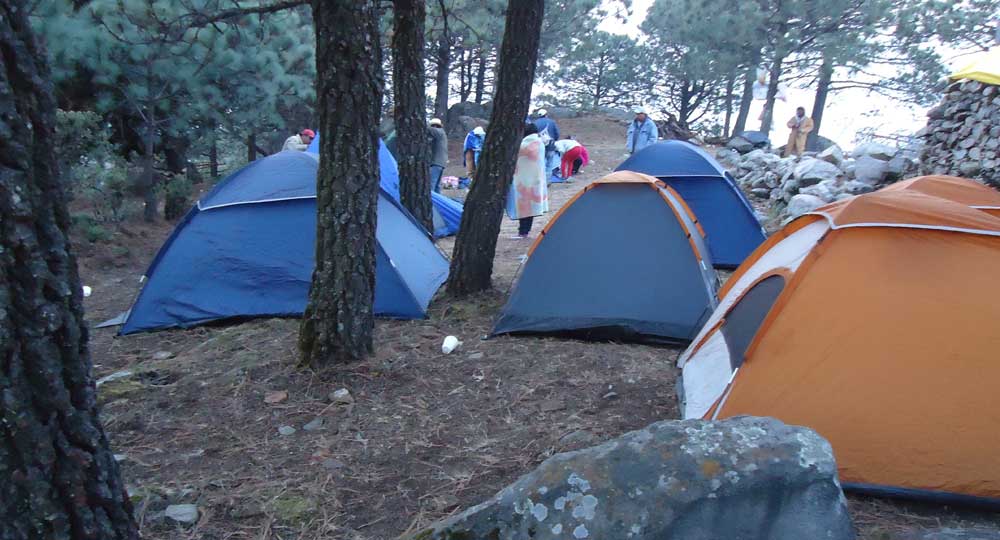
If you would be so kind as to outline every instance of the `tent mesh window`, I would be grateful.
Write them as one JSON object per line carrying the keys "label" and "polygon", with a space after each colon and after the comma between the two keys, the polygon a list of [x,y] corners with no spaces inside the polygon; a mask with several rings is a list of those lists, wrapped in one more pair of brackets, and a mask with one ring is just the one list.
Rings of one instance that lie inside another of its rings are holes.
{"label": "tent mesh window", "polygon": [[727,315],[721,329],[726,341],[730,356],[731,367],[734,371],[744,363],[745,355],[750,344],[768,313],[785,286],[785,278],[780,275],[771,275],[760,281],[744,294],[743,298],[733,306]]}

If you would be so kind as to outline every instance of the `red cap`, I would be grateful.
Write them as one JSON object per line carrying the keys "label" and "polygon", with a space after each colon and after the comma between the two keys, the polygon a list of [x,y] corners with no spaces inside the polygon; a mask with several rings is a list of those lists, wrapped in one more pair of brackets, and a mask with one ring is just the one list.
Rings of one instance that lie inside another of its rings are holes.
{"label": "red cap", "polygon": [[311,138],[315,138],[315,133],[313,130],[309,129],[303,129],[300,133],[300,135],[305,136],[307,136]]}

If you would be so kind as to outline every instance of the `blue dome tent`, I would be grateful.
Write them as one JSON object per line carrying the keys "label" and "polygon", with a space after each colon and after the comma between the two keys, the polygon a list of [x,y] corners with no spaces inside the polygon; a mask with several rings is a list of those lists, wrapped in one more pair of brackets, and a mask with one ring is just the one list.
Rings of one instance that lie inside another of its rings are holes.
{"label": "blue dome tent", "polygon": [[716,307],[717,277],[696,219],[677,193],[648,176],[629,172],[616,172],[586,186],[565,204],[538,236],[508,301],[496,321],[492,334],[561,334],[590,339],[644,339],[683,343],[692,340]]}
{"label": "blue dome tent", "polygon": [[617,167],[616,172],[625,170],[646,174],[662,181],[677,192],[690,206],[706,233],[706,239],[713,262],[717,268],[736,268],[766,237],[766,233],[759,223],[749,202],[736,185],[731,175],[717,162],[702,149],[690,143],[674,140],[656,143],[634,154]]}
{"label": "blue dome tent", "polygon": [[[461,203],[439,193],[431,192],[433,216],[434,238],[450,236],[456,234],[460,226],[463,208]],[[391,152],[384,143],[380,141],[379,160],[383,165],[381,169],[381,187],[386,191],[398,202],[400,198],[399,177],[397,163]],[[319,149],[319,133],[310,144],[306,151],[318,155]],[[391,167],[387,166],[391,161]]]}
{"label": "blue dome tent", "polygon": [[[200,200],[176,227],[147,270],[143,287],[125,319],[120,334],[176,327],[188,327],[213,321],[264,316],[300,316],[306,305],[314,265],[316,222],[316,193],[317,155],[289,150],[255,161],[226,178]],[[430,300],[447,277],[449,263],[426,232],[386,190],[380,189],[378,199],[375,300],[374,311],[377,316],[408,319],[424,317]],[[383,176],[395,176],[395,161],[380,161]]]}

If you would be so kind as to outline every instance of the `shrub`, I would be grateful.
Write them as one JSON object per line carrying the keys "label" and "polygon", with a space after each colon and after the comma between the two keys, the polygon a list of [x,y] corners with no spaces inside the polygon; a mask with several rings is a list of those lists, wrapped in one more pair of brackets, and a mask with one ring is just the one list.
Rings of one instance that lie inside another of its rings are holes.
{"label": "shrub", "polygon": [[189,209],[189,200],[193,191],[191,181],[184,175],[174,175],[167,178],[164,189],[165,206],[164,211],[165,218],[169,220],[174,220],[183,216]]}

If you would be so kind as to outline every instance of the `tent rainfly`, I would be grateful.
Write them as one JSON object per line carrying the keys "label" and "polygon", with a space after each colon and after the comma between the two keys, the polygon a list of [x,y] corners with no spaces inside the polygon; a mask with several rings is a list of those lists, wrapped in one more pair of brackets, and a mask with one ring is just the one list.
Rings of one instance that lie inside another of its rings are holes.
{"label": "tent rainfly", "polygon": [[656,143],[634,154],[617,167],[616,171],[634,171],[654,177],[663,182],[681,196],[691,208],[706,232],[706,241],[716,268],[735,268],[767,237],[749,202],[737,186],[731,175],[715,160],[699,147],[687,142],[673,140]]}
{"label": "tent rainfly", "polygon": [[652,177],[627,171],[614,173],[585,187],[565,204],[546,226],[531,249],[523,271],[495,325],[493,334],[530,333],[566,333],[585,338],[638,338],[682,342],[691,340],[715,306],[716,277],[696,219],[679,195]]}
{"label": "tent rainfly", "polygon": [[[830,204],[796,219],[758,248],[721,289],[719,306],[678,362],[682,368],[681,396],[683,417],[713,419],[744,415],[773,416],[785,422],[811,427],[831,442],[845,487],[862,491],[940,500],[1000,503],[1000,454],[993,443],[1000,428],[995,382],[1000,376],[1000,332],[992,321],[1000,320],[1000,291],[989,268],[1000,268],[1000,219],[970,206],[996,206],[997,195],[955,178],[926,178]],[[951,201],[925,192],[949,194]]]}

